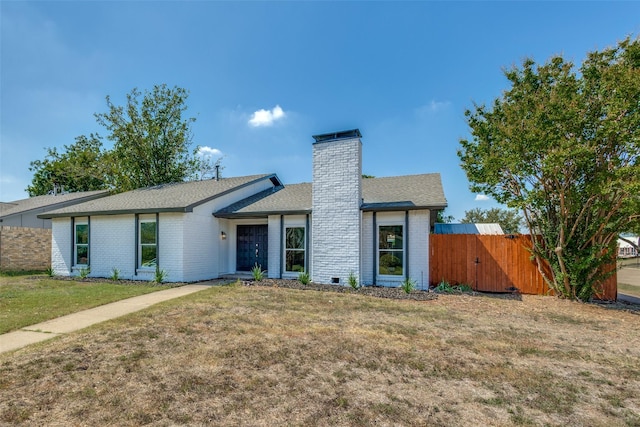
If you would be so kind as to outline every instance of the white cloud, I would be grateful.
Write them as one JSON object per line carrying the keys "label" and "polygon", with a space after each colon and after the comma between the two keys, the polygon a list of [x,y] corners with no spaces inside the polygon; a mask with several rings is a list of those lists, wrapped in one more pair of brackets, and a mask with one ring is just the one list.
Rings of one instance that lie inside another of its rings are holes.
{"label": "white cloud", "polygon": [[421,106],[415,110],[415,114],[419,117],[424,117],[432,115],[440,112],[450,108],[452,102],[448,101],[440,101],[432,100],[427,104]]}
{"label": "white cloud", "polygon": [[277,105],[271,110],[267,110],[261,109],[253,113],[251,117],[248,122],[249,125],[253,127],[267,126],[271,126],[275,121],[283,119],[287,115],[279,105]]}
{"label": "white cloud", "polygon": [[475,198],[475,201],[487,201],[491,199],[486,195],[482,194],[477,194]]}
{"label": "white cloud", "polygon": [[199,149],[198,154],[204,157],[209,157],[207,156],[214,157],[222,157],[223,153],[218,149],[206,146],[201,146]]}

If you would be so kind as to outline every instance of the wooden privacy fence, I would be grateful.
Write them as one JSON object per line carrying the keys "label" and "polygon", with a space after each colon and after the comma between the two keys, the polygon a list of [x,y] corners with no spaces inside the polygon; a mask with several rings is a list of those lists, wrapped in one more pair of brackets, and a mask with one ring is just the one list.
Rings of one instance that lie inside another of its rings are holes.
{"label": "wooden privacy fence", "polygon": [[[552,292],[544,281],[536,263],[530,259],[531,239],[529,235],[481,235],[431,234],[430,239],[430,277],[431,285],[437,285],[442,279],[451,284],[468,284],[475,290],[485,292],[508,292],[517,291],[524,294],[547,294]],[[596,297],[605,300],[617,300],[617,278],[615,272],[603,286],[603,292]]]}

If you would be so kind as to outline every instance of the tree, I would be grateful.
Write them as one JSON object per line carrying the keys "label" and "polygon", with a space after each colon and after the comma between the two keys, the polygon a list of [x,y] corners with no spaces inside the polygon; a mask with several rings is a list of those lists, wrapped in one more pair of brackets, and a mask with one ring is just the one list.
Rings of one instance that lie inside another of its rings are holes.
{"label": "tree", "polygon": [[436,222],[439,223],[451,223],[456,219],[451,215],[446,214],[446,209],[442,209],[444,210],[438,210],[437,213]]}
{"label": "tree", "polygon": [[117,191],[126,191],[138,188],[167,183],[178,182],[197,175],[199,163],[196,157],[197,149],[189,151],[192,140],[191,125],[196,118],[183,118],[183,113],[187,110],[186,101],[189,92],[179,87],[169,88],[164,84],[154,86],[153,91],[145,91],[141,101],[142,93],[135,88],[128,94],[126,107],[114,105],[108,95],[106,99],[109,111],[105,113],[95,114],[97,121],[109,131],[108,139],[114,142],[113,152],[114,160],[118,166],[114,178]]}
{"label": "tree", "polygon": [[[529,58],[521,66],[504,71],[511,87],[494,101],[491,108],[477,104],[465,113],[472,135],[470,140],[462,139],[458,154],[470,182],[472,191],[491,195],[499,202],[522,211],[525,222],[533,238],[532,254],[549,286],[560,296],[588,301],[612,272],[607,267],[614,257],[616,239],[620,232],[637,227],[640,209],[640,165],[640,40],[627,38],[615,47],[589,53],[576,74],[573,64],[557,56],[538,66]],[[550,267],[548,272],[542,267],[545,263]]]}
{"label": "tree", "polygon": [[465,212],[465,217],[460,221],[463,223],[498,223],[505,234],[515,234],[519,233],[523,218],[518,215],[517,211],[506,209],[493,208],[486,210],[475,208]]}
{"label": "tree", "polygon": [[54,191],[63,190],[71,192],[110,189],[110,177],[113,173],[110,169],[113,164],[109,159],[110,154],[102,148],[102,143],[99,136],[92,134],[88,136],[78,136],[75,143],[64,147],[65,151],[61,153],[55,148],[47,148],[44,160],[37,160],[30,162],[30,171],[34,172],[31,184],[26,189],[30,196],[44,195]]}

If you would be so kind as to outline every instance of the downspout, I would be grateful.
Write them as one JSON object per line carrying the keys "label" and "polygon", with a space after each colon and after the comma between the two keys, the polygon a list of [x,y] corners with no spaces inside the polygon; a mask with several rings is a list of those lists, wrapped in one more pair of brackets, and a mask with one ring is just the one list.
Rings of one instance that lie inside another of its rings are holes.
{"label": "downspout", "polygon": [[280,237],[279,260],[279,266],[280,264],[279,273],[279,278],[281,279],[283,278],[284,262],[284,241],[285,237],[284,222],[284,216],[280,214]]}
{"label": "downspout", "polygon": [[409,240],[410,236],[409,229],[409,212],[408,209],[405,213],[405,234],[404,238],[405,252],[405,269],[404,274],[406,280],[410,277],[409,272]]}
{"label": "downspout", "polygon": [[74,256],[75,258],[75,243],[76,245],[75,238],[75,217],[71,217],[71,254],[70,271],[70,275],[71,275],[73,271],[73,267],[75,263]]}
{"label": "downspout", "polygon": [[90,216],[87,216],[87,222],[88,234],[87,238],[88,240],[87,249],[87,265],[90,269],[91,257],[91,223]]}
{"label": "downspout", "polygon": [[308,257],[309,259],[310,236],[306,235],[310,232],[310,225],[309,214],[306,215],[305,234],[305,261],[304,259],[305,267],[305,273],[310,274],[309,271],[309,264]]}
{"label": "downspout", "polygon": [[137,276],[138,263],[139,251],[139,214],[135,213],[137,214],[134,214],[135,226],[135,232],[134,247],[135,245],[134,254],[134,276]]}
{"label": "downspout", "polygon": [[373,222],[372,220],[373,228],[372,235],[373,237],[372,242],[373,249],[372,253],[373,261],[372,266],[373,264],[373,285],[375,286],[377,283],[377,237],[378,239],[377,232],[377,222],[376,213],[374,210],[373,215]]}
{"label": "downspout", "polygon": [[160,251],[159,240],[159,214],[157,211],[156,216],[156,264],[157,268],[160,268],[160,260],[159,255]]}

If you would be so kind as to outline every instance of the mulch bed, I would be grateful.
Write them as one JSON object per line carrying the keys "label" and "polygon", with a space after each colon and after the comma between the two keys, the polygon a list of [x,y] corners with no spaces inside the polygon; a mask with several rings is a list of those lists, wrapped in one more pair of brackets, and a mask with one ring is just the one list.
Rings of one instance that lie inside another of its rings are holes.
{"label": "mulch bed", "polygon": [[407,293],[399,288],[372,286],[361,287],[357,290],[348,286],[325,284],[310,283],[305,285],[297,280],[275,279],[264,279],[260,281],[248,280],[242,281],[243,286],[259,286],[276,287],[301,290],[312,290],[324,292],[331,292],[357,294],[384,298],[423,301],[433,300],[437,299],[437,294],[433,292],[424,290],[417,290]]}

